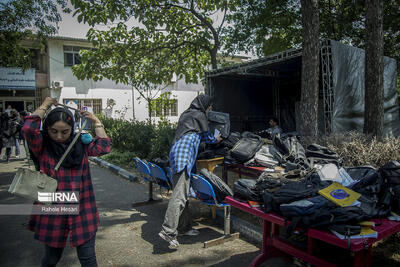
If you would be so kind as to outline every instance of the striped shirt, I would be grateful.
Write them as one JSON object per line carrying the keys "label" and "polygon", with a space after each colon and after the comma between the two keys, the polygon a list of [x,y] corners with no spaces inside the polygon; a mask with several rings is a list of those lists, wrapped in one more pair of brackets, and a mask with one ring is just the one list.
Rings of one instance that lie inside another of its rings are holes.
{"label": "striped shirt", "polygon": [[190,176],[192,169],[195,164],[199,145],[201,141],[211,144],[217,142],[217,140],[210,132],[196,133],[192,132],[186,134],[174,143],[170,151],[169,157],[170,161],[170,165],[174,174],[178,173],[185,169]]}

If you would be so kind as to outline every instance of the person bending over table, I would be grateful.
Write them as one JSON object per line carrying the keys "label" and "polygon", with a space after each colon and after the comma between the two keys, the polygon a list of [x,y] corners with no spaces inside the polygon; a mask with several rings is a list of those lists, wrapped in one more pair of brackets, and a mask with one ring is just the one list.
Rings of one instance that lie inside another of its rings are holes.
{"label": "person bending over table", "polygon": [[179,248],[179,243],[177,240],[177,235],[194,235],[200,234],[197,230],[192,229],[188,198],[190,186],[190,174],[195,164],[199,145],[201,141],[208,143],[215,143],[221,141],[221,136],[219,135],[216,137],[209,132],[209,128],[207,115],[211,108],[211,98],[207,95],[198,95],[192,102],[189,108],[184,112],[180,116],[173,144],[169,154],[170,164],[173,175],[172,179],[173,185],[173,190],[172,195],[169,201],[164,220],[159,235],[161,238],[169,243],[169,248],[174,249]]}

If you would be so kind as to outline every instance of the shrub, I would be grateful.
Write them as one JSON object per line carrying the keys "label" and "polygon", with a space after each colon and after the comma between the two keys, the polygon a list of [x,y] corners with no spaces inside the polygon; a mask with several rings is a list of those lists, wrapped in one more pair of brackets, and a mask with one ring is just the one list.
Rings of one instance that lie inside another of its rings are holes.
{"label": "shrub", "polygon": [[160,121],[157,125],[153,125],[149,122],[135,121],[129,121],[118,119],[108,118],[99,114],[99,118],[102,122],[105,128],[107,135],[111,138],[112,149],[116,151],[112,154],[129,152],[130,161],[132,159],[131,154],[139,157],[140,158],[149,160],[158,157],[163,157],[168,156],[169,150],[172,144],[176,128],[176,125],[169,122],[170,121],[164,120]]}
{"label": "shrub", "polygon": [[173,140],[175,135],[176,128],[176,124],[171,124],[169,121],[165,120],[161,120],[155,128],[155,133],[152,141],[152,145],[151,152],[149,156],[149,159],[160,158],[164,158],[168,156],[169,155],[169,151],[172,145]]}
{"label": "shrub", "polygon": [[110,162],[116,165],[123,167],[127,167],[134,168],[133,158],[137,155],[134,152],[124,151],[119,150],[115,149],[111,149],[110,153],[103,156],[102,157],[105,161]]}
{"label": "shrub", "polygon": [[378,141],[377,139],[366,136],[359,132],[351,132],[343,134],[337,134],[318,138],[311,141],[306,139],[303,143],[306,146],[311,143],[316,143],[327,147],[338,154],[343,158],[345,166],[354,166],[371,165],[378,168],[390,161],[400,159],[400,137],[396,138],[387,138],[382,141]]}

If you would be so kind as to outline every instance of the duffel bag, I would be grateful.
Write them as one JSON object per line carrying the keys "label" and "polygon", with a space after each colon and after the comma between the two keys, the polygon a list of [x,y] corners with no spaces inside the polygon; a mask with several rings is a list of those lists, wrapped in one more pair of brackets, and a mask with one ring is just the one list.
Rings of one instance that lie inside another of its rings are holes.
{"label": "duffel bag", "polygon": [[243,134],[242,132],[242,137],[231,150],[231,156],[235,159],[241,163],[247,162],[248,160],[252,159],[258,150],[262,147],[263,143],[261,137],[252,133],[248,132],[244,132]]}

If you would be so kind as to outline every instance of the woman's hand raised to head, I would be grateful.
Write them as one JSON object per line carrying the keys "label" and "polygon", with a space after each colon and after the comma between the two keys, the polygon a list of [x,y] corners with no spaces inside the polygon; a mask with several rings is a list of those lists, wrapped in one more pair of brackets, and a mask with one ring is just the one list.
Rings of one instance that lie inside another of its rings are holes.
{"label": "woman's hand raised to head", "polygon": [[107,134],[106,133],[103,125],[99,119],[93,114],[87,111],[80,111],[80,114],[86,118],[87,119],[91,120],[94,125],[94,128],[96,135],[97,136],[101,138],[107,138]]}
{"label": "woman's hand raised to head", "polygon": [[46,97],[42,103],[32,114],[33,115],[37,115],[41,117],[39,118],[43,118],[47,110],[53,105],[58,105],[58,103],[56,99],[50,97]]}
{"label": "woman's hand raised to head", "polygon": [[88,111],[80,111],[80,114],[94,123],[101,123],[99,119],[92,113],[91,113]]}
{"label": "woman's hand raised to head", "polygon": [[42,106],[42,107],[47,109],[51,107],[51,105],[57,105],[58,103],[56,99],[55,98],[47,97],[46,97],[43,102],[41,106]]}

